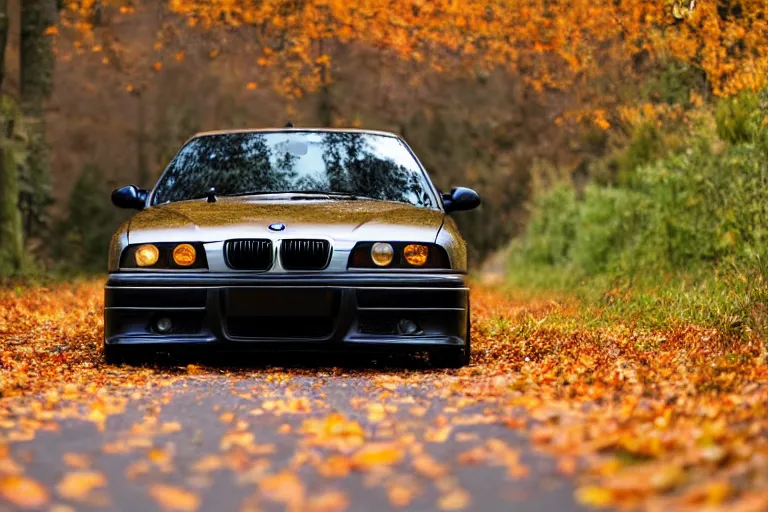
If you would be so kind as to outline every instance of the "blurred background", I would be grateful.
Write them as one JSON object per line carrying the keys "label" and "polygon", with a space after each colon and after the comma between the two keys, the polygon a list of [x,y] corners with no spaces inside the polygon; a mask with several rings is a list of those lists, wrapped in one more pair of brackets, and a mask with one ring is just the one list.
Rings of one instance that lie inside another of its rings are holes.
{"label": "blurred background", "polygon": [[471,246],[474,268],[494,254],[509,281],[553,285],[603,278],[609,281],[600,293],[648,277],[711,279],[738,268],[742,277],[760,271],[766,248],[768,181],[768,4],[763,0],[613,0],[425,1],[253,0],[0,0],[2,163],[0,174],[0,276],[104,271],[109,237],[127,214],[112,207],[109,196],[113,187],[131,183],[150,188],[183,141],[202,129],[280,127],[290,118],[297,126],[358,127],[393,131],[405,136],[441,190],[460,185],[476,188],[485,200],[480,210],[456,216]]}

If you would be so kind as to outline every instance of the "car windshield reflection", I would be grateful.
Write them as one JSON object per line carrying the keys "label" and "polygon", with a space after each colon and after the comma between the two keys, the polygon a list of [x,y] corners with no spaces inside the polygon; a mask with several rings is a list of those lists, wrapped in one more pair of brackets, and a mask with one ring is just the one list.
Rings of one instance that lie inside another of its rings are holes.
{"label": "car windshield reflection", "polygon": [[404,143],[395,137],[363,132],[236,132],[203,135],[192,140],[183,147],[169,165],[155,189],[152,204],[204,198],[212,187],[221,196],[263,195],[272,193],[321,194],[350,199],[369,199],[402,202],[424,207],[435,207],[436,203],[423,171]]}

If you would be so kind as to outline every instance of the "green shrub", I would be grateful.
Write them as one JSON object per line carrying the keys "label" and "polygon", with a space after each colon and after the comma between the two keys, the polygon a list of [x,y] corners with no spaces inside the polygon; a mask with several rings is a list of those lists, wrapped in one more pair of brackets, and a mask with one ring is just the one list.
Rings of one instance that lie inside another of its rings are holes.
{"label": "green shrub", "polygon": [[633,175],[638,168],[649,163],[662,156],[665,150],[663,137],[659,128],[654,124],[650,122],[643,122],[633,127],[630,140],[625,150],[619,155],[618,159],[619,183],[626,183]]}
{"label": "green shrub", "polygon": [[638,171],[635,187],[649,199],[648,203],[652,213],[648,229],[652,243],[665,249],[664,259],[674,268],[684,268],[693,264],[708,262],[718,263],[726,259],[741,259],[765,252],[765,230],[768,214],[765,205],[768,200],[768,188],[766,184],[768,165],[765,152],[754,144],[741,144],[730,147],[718,156],[710,153],[704,144],[698,144],[686,153],[672,156]]}
{"label": "green shrub", "polygon": [[548,193],[534,198],[532,206],[532,213],[524,236],[523,245],[525,260],[532,263],[550,265],[561,265],[567,263],[570,258],[570,250],[575,237],[578,207],[575,189],[567,185],[558,185]]}
{"label": "green shrub", "polygon": [[766,115],[765,108],[762,104],[760,95],[750,92],[744,92],[732,97],[720,99],[716,109],[717,134],[722,140],[734,144],[746,142],[756,142],[759,137],[765,138],[766,132],[763,123]]}
{"label": "green shrub", "polygon": [[578,207],[577,223],[570,255],[570,259],[573,265],[586,275],[593,275],[611,270],[618,265],[623,252],[634,246],[643,214],[639,206],[643,198],[631,191],[619,188],[596,186],[587,186],[583,200]]}
{"label": "green shrub", "polygon": [[695,91],[703,96],[708,96],[709,88],[705,72],[701,69],[683,62],[671,61],[666,63],[660,71],[640,86],[640,96],[647,101],[661,101],[671,105],[684,105],[688,103],[691,91]]}
{"label": "green shrub", "polygon": [[617,296],[611,290],[621,289],[625,301],[612,301],[610,307],[621,314],[638,315],[652,324],[682,317],[733,332],[744,332],[741,326],[748,325],[754,330],[768,331],[768,287],[762,261],[768,261],[768,144],[762,143],[767,128],[762,126],[748,139],[740,135],[733,138],[738,141],[713,152],[714,132],[698,132],[690,138],[688,148],[634,169],[631,178],[623,186],[588,185],[580,198],[574,187],[562,184],[536,197],[531,206],[531,215],[523,236],[511,247],[510,280],[516,284],[530,283],[530,276],[547,276],[534,282],[539,285],[579,289],[591,302]]}

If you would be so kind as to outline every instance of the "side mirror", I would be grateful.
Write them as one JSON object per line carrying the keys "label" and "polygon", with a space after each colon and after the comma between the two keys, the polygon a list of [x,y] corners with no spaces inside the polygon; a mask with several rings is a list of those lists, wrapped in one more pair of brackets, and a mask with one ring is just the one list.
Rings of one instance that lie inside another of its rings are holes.
{"label": "side mirror", "polygon": [[137,187],[134,185],[129,185],[114,190],[111,195],[112,204],[120,208],[141,210],[144,209],[145,203],[148,195],[148,191]]}
{"label": "side mirror", "polygon": [[452,189],[450,193],[441,194],[445,211],[448,213],[456,211],[464,211],[477,208],[481,203],[481,198],[474,190],[462,187],[457,187]]}

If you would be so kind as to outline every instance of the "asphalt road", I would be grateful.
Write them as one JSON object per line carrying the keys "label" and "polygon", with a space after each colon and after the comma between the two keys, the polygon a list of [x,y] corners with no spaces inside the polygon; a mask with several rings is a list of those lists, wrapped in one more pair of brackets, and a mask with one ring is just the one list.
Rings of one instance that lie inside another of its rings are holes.
{"label": "asphalt road", "polygon": [[8,458],[24,476],[40,484],[42,488],[7,490],[0,494],[0,510],[15,510],[26,503],[17,493],[42,492],[46,496],[25,501],[32,510],[219,510],[473,510],[566,511],[579,509],[573,498],[573,482],[556,467],[556,458],[535,451],[516,426],[527,421],[518,410],[501,401],[479,395],[472,398],[451,388],[459,382],[451,372],[433,370],[417,363],[394,368],[356,362],[344,369],[317,366],[325,363],[308,358],[297,368],[247,368],[188,366],[155,369],[140,385],[98,390],[94,396],[83,400],[79,390],[69,390],[73,396],[35,396],[19,402],[15,422],[3,426],[2,434],[8,441]]}

